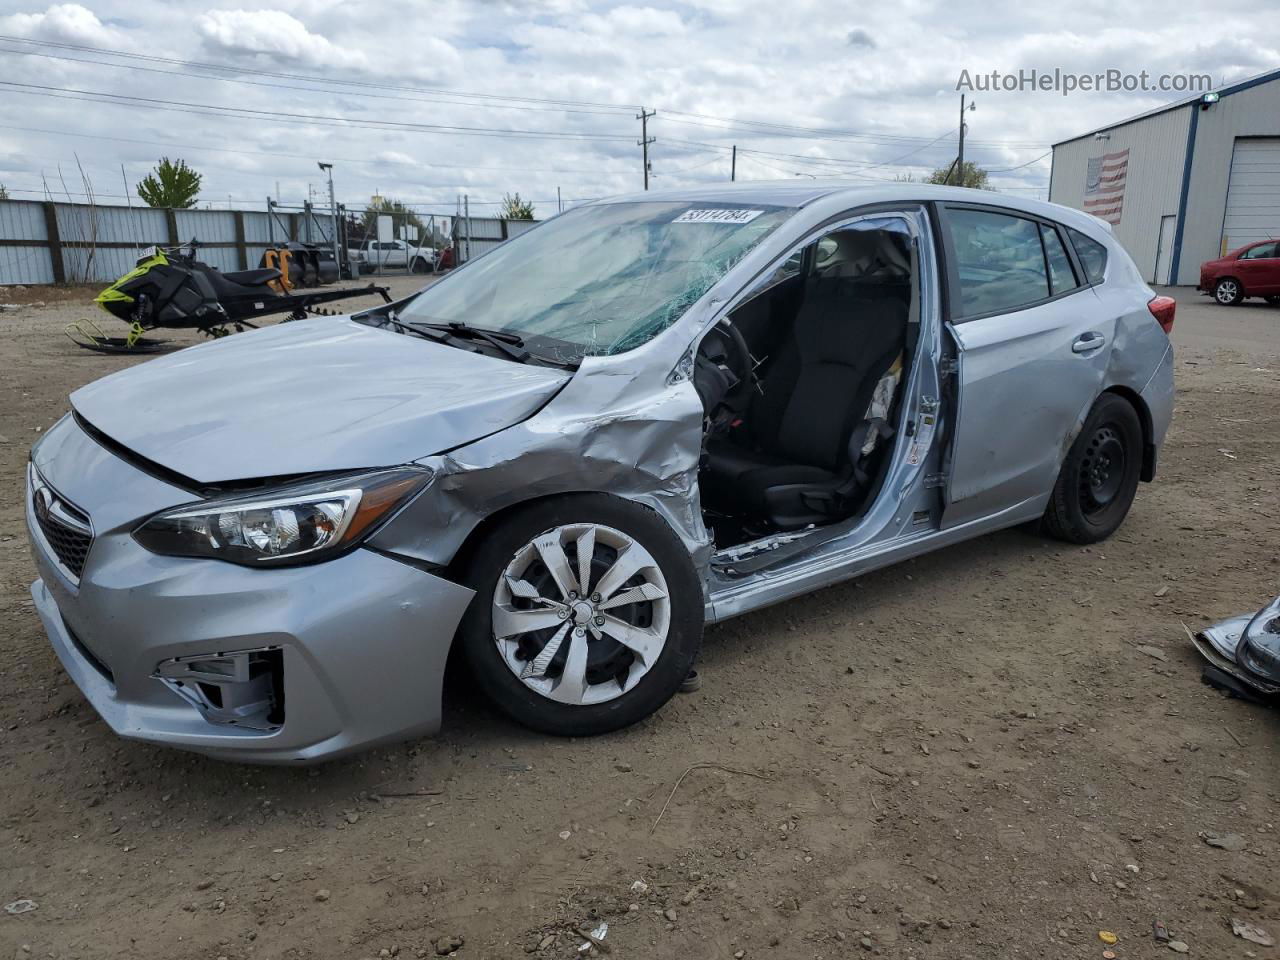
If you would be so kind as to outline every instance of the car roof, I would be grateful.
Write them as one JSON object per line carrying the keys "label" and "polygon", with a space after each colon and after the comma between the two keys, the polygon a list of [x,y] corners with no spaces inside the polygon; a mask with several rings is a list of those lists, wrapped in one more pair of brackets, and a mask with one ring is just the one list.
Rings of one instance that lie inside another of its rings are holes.
{"label": "car roof", "polygon": [[798,182],[793,180],[732,182],[689,188],[650,191],[600,199],[596,203],[657,202],[751,203],[791,207],[802,207],[820,199],[830,198],[844,201],[850,207],[879,203],[897,203],[929,201],[979,203],[1035,215],[1094,232],[1110,233],[1110,226],[1103,221],[1079,210],[1048,202],[1015,197],[993,191],[910,182],[887,182],[875,184],[854,181],[806,179]]}

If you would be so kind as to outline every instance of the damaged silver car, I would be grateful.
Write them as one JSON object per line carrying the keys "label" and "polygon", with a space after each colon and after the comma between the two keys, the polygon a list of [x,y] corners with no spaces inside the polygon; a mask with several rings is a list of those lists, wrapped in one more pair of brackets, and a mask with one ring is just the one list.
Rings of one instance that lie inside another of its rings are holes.
{"label": "damaged silver car", "polygon": [[675,693],[695,662],[703,627],[977,535],[1032,521],[1072,543],[1099,541],[1121,525],[1141,480],[1151,480],[1172,411],[1172,300],[1154,296],[1104,224],[1078,211],[969,190],[898,184],[869,187],[811,183],[744,184],[583,204],[506,243],[407,300],[352,316],[304,320],[200,345],[106,377],[73,393],[70,412],[33,449],[26,514],[40,577],[31,590],[52,644],[72,678],[119,735],[253,762],[311,761],[438,729],[446,658],[459,652],[497,707],[536,730],[582,736],[617,729],[654,713]]}
{"label": "damaged silver car", "polygon": [[1280,596],[1256,612],[1239,615],[1216,624],[1193,636],[1193,643],[1207,662],[1203,678],[1210,684],[1242,698],[1280,705]]}

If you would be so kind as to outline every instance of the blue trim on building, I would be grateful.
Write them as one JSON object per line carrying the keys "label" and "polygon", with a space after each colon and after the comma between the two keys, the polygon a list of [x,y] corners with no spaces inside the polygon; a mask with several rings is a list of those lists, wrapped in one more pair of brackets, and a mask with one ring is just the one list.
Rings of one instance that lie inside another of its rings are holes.
{"label": "blue trim on building", "polygon": [[1170,285],[1177,285],[1179,281],[1180,257],[1183,238],[1186,212],[1199,116],[1201,110],[1197,107],[1193,107],[1188,127],[1188,132],[1176,225],[1169,279]]}

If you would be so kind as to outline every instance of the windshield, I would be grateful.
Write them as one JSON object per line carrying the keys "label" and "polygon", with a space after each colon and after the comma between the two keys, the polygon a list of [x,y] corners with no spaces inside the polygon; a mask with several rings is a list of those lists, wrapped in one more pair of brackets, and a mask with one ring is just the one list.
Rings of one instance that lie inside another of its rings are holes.
{"label": "windshield", "polygon": [[517,334],[535,351],[563,360],[620,353],[646,342],[673,323],[759,241],[793,213],[793,209],[757,204],[726,204],[664,201],[601,204],[576,208],[499,247],[450,279],[426,289],[399,312],[405,323],[464,323],[477,327]]}

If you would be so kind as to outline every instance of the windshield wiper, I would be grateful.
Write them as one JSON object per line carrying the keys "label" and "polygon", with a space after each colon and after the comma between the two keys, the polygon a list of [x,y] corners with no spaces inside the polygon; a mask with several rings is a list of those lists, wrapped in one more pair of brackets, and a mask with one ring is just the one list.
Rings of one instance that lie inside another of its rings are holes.
{"label": "windshield wiper", "polygon": [[[523,363],[528,361],[532,355],[524,347],[524,341],[519,335],[502,331],[491,331],[470,326],[460,320],[450,322],[430,322],[407,324],[413,329],[421,331],[428,330],[437,332],[443,335],[486,342],[517,362]],[[397,323],[404,323],[397,319]]]}

